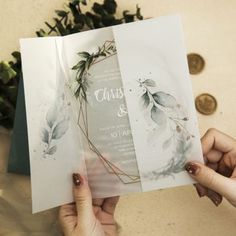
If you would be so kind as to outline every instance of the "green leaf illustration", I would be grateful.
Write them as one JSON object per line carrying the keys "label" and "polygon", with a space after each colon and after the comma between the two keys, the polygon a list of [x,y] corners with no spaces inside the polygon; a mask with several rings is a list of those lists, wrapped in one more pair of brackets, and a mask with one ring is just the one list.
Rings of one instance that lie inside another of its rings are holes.
{"label": "green leaf illustration", "polygon": [[162,146],[162,147],[164,150],[168,148],[169,148],[172,143],[172,136],[166,140],[165,141]]}
{"label": "green leaf illustration", "polygon": [[57,151],[57,147],[56,146],[52,146],[47,152],[47,154],[52,155]]}
{"label": "green leaf illustration", "polygon": [[68,129],[68,120],[64,120],[62,121],[56,125],[54,129],[53,128],[52,139],[59,139],[65,134]]}
{"label": "green leaf illustration", "polygon": [[49,140],[49,134],[48,130],[44,128],[42,131],[42,141],[48,144]]}
{"label": "green leaf illustration", "polygon": [[150,99],[148,93],[149,92],[145,92],[141,97],[141,103],[143,108],[147,108],[148,107],[150,103]]}
{"label": "green leaf illustration", "polygon": [[46,117],[47,123],[50,128],[52,128],[57,118],[57,110],[56,106],[52,106],[48,111]]}
{"label": "green leaf illustration", "polygon": [[72,67],[72,70],[76,70],[76,76],[75,80],[79,83],[78,84],[76,91],[74,91],[74,94],[76,98],[82,98],[86,101],[87,101],[87,97],[86,92],[89,85],[88,77],[90,68],[96,61],[99,62],[99,58],[102,57],[106,57],[115,53],[116,53],[116,49],[114,44],[114,40],[110,39],[112,40],[109,40],[105,41],[101,47],[98,47],[98,51],[95,53],[89,53],[84,51],[82,52],[77,53],[79,56],[83,58],[83,60],[80,60],[77,64]]}
{"label": "green leaf illustration", "polygon": [[150,79],[146,79],[143,83],[147,86],[151,87],[155,87],[156,86],[156,82],[154,80]]}
{"label": "green leaf illustration", "polygon": [[79,52],[78,54],[79,56],[84,58],[87,59],[91,56],[88,52]]}
{"label": "green leaf illustration", "polygon": [[158,108],[154,105],[151,110],[151,117],[154,122],[160,126],[165,126],[167,121],[167,118],[164,112]]}
{"label": "green leaf illustration", "polygon": [[160,91],[158,92],[157,92],[153,94],[152,93],[153,98],[155,101],[157,103],[162,106],[170,108],[173,108],[177,106],[177,102],[175,98],[171,95],[167,93]]}
{"label": "green leaf illustration", "polygon": [[85,66],[86,70],[90,70],[89,69],[92,63],[94,58],[92,57],[94,56],[90,56],[86,62]]}
{"label": "green leaf illustration", "polygon": [[[181,105],[177,103],[176,99],[171,95],[167,93],[161,91],[154,93],[151,92],[148,87],[155,87],[155,81],[149,79],[142,82],[140,78],[138,81],[140,87],[146,91],[141,97],[143,103],[146,98],[146,93],[148,94],[151,101],[153,105],[151,111],[151,119],[158,125],[158,129],[159,135],[167,126],[167,120],[169,125],[168,126],[172,134],[168,139],[163,142],[162,146],[163,150],[170,149],[173,143],[173,155],[166,165],[155,170],[155,169],[145,174],[149,179],[156,180],[160,178],[164,178],[168,176],[175,178],[174,174],[184,171],[184,166],[186,161],[186,157],[190,152],[192,147],[192,143],[191,138],[196,137],[190,133],[186,128],[184,123],[190,119],[186,116],[182,116],[184,115],[179,113],[182,113],[182,109],[174,109],[177,108],[181,108]],[[169,114],[169,109],[173,112]],[[147,101],[145,104],[147,105]]]}
{"label": "green leaf illustration", "polygon": [[79,61],[76,65],[72,67],[72,70],[75,70],[80,69],[84,67],[86,62],[85,60],[80,60],[82,61]]}

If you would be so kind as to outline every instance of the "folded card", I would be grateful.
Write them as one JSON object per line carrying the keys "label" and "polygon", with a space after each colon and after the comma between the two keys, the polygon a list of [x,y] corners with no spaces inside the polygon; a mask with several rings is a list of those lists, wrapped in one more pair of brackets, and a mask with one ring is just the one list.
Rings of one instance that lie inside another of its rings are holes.
{"label": "folded card", "polygon": [[21,39],[21,48],[26,105],[32,188],[33,212],[40,211],[73,201],[71,175],[74,171],[87,177],[94,197],[99,198],[170,187],[194,183],[184,170],[184,164],[189,160],[203,161],[199,134],[187,64],[181,22],[179,16],[167,16],[158,18],[79,33],[68,36],[26,39]]}

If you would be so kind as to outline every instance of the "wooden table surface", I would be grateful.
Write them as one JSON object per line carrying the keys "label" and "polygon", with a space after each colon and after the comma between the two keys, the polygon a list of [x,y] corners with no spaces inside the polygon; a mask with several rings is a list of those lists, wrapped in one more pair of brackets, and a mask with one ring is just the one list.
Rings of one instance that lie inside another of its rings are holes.
{"label": "wooden table surface", "polygon": [[[217,128],[236,138],[236,127],[235,123],[236,117],[236,66],[236,0],[220,0],[138,0],[119,0],[119,15],[123,9],[135,10],[136,3],[140,4],[144,17],[154,17],[176,13],[181,15],[183,23],[186,42],[187,51],[199,53],[204,57],[206,64],[205,68],[201,74],[192,77],[194,97],[203,92],[211,93],[218,101],[218,110],[211,116],[198,115],[200,131],[202,135],[210,127]],[[192,186],[185,186],[176,188],[126,196],[121,198],[116,213],[116,219],[122,228],[120,236],[170,236],[174,235],[189,236],[214,236],[222,235],[227,236],[236,235],[236,210],[225,201],[217,208],[206,198],[199,199]],[[30,182],[28,177],[6,173],[7,158],[9,146],[9,136],[1,131],[0,138],[0,235],[19,236],[33,235],[37,236],[58,235],[57,213],[56,209],[31,216]],[[11,52],[19,48],[19,38],[35,36],[34,32],[43,26],[44,21],[52,22],[54,10],[62,8],[66,0],[14,0],[8,1],[0,0],[0,54],[1,60],[9,60]]]}

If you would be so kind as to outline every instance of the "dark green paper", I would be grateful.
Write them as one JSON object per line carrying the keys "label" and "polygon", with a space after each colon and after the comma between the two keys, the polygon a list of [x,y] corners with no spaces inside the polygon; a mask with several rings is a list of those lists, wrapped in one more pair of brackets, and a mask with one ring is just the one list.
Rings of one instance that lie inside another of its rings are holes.
{"label": "dark green paper", "polygon": [[11,143],[10,153],[8,161],[8,172],[19,174],[30,175],[29,153],[28,144],[27,124],[26,117],[25,100],[24,93],[23,80],[21,79],[19,83],[18,92],[17,103],[15,117],[14,126]]}

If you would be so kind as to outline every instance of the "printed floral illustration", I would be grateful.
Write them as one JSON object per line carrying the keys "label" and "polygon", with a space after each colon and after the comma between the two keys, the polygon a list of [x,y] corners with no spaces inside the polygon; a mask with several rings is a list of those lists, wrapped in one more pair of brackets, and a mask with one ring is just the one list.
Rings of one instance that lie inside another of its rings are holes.
{"label": "printed floral illustration", "polygon": [[171,146],[175,147],[172,156],[167,165],[158,169],[145,174],[145,177],[152,179],[157,179],[161,177],[169,176],[180,172],[184,170],[184,165],[186,161],[186,157],[192,146],[192,142],[191,139],[195,137],[187,130],[186,125],[189,119],[188,117],[183,115],[184,114],[182,106],[177,102],[176,98],[172,95],[163,91],[156,91],[158,87],[157,86],[155,81],[151,79],[145,79],[143,80],[139,79],[138,82],[143,92],[140,98],[140,102],[142,111],[148,111],[151,119],[155,124],[157,128],[158,135],[161,135],[164,131],[168,131],[169,136],[162,144],[163,151],[171,147]]}
{"label": "printed floral illustration", "polygon": [[65,97],[63,93],[59,98],[57,102],[49,109],[46,115],[46,127],[42,129],[42,140],[45,145],[44,153],[44,157],[52,156],[57,150],[57,140],[62,138],[65,133],[67,132],[69,123],[68,109],[67,108],[68,104],[66,104]]}
{"label": "printed floral illustration", "polygon": [[107,41],[101,46],[103,47],[98,47],[98,51],[96,53],[80,52],[78,54],[81,60],[74,66],[73,66],[72,70],[75,70],[76,72],[75,85],[73,89],[74,89],[74,94],[76,98],[82,98],[85,100],[87,100],[86,92],[89,86],[89,75],[90,77],[89,71],[90,67],[112,56],[116,55],[116,49],[114,40],[109,40],[111,41]]}
{"label": "printed floral illustration", "polygon": [[79,110],[78,121],[77,123],[80,129],[86,140],[91,151],[96,154],[96,155],[102,163],[104,167],[108,172],[108,173],[116,175],[121,182],[125,184],[129,184],[133,183],[140,182],[140,176],[132,175],[122,170],[122,169],[107,158],[102,155],[101,152],[91,140],[89,136],[89,126],[87,116],[87,104],[88,102],[86,93],[90,83],[89,79],[90,75],[89,70],[92,66],[117,54],[114,40],[107,40],[102,46],[98,48],[97,52],[90,53],[86,52],[79,52],[78,54],[80,58],[79,62],[71,69],[76,71],[76,74],[75,78],[74,83],[70,86],[74,95],[79,103]]}

